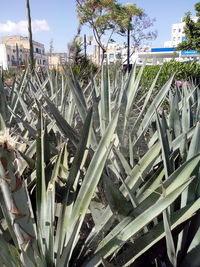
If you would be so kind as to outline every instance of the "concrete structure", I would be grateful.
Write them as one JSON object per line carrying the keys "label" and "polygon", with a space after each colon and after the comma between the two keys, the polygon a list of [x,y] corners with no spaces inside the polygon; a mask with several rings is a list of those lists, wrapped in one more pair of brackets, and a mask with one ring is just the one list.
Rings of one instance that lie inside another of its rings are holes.
{"label": "concrete structure", "polygon": [[55,67],[56,67],[56,68],[65,64],[68,60],[67,53],[48,53],[46,54],[47,58],[47,63],[50,68]]}
{"label": "concrete structure", "polygon": [[137,63],[139,64],[143,64],[144,61],[146,61],[146,64],[149,65],[162,65],[163,63],[171,60],[174,59],[178,61],[180,60],[180,53],[179,51],[175,51],[175,48],[153,48],[149,50],[151,51],[145,52],[140,52],[136,54],[137,56]]}
{"label": "concrete structure", "polygon": [[[29,49],[30,51],[29,41],[28,37],[16,36],[5,36],[7,37],[2,37],[2,43],[0,47],[0,64],[6,69],[10,67],[13,67],[22,66],[26,64],[28,60],[29,56]],[[47,63],[45,52],[44,45],[38,42],[34,41],[33,42],[34,58],[36,62],[37,65],[42,66],[46,65]]]}
{"label": "concrete structure", "polygon": [[138,63],[141,64],[145,61],[143,60],[147,60],[147,64],[155,65],[159,65],[163,64],[163,63],[171,60],[174,59],[177,61],[183,62],[195,60],[200,60],[200,54],[193,50],[189,51],[176,51],[176,48],[153,48],[148,52],[138,53],[136,54],[137,60]]}

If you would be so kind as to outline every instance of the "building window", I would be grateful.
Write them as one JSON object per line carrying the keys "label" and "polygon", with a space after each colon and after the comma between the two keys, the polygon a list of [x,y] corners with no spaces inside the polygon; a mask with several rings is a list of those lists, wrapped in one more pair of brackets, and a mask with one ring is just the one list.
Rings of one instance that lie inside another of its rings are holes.
{"label": "building window", "polygon": [[176,39],[176,37],[173,37],[173,41],[177,40]]}
{"label": "building window", "polygon": [[117,59],[121,59],[121,53],[117,53],[116,56]]}
{"label": "building window", "polygon": [[36,53],[37,53],[41,54],[41,50],[38,48],[35,49]]}
{"label": "building window", "polygon": [[109,54],[109,58],[114,58],[114,54]]}
{"label": "building window", "polygon": [[10,61],[10,57],[11,56],[7,55],[7,60]]}
{"label": "building window", "polygon": [[174,34],[176,31],[176,29],[173,29]]}
{"label": "building window", "polygon": [[181,32],[181,29],[179,29],[179,32]]}

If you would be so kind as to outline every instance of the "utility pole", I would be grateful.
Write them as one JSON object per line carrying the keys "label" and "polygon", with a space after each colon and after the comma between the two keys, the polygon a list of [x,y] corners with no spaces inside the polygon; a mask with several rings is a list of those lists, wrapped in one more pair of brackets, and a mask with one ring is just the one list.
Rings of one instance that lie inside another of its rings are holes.
{"label": "utility pole", "polygon": [[128,27],[127,32],[127,69],[129,73],[130,70],[130,30]]}
{"label": "utility pole", "polygon": [[129,73],[130,70],[130,26],[132,18],[133,17],[130,17],[129,22],[129,24],[127,30],[127,69]]}
{"label": "utility pole", "polygon": [[82,41],[82,38],[80,38],[80,45],[83,45],[84,49],[84,56],[86,59],[87,55],[87,46],[90,45],[91,45],[93,38],[92,36],[88,36],[88,39],[85,33],[84,35],[83,39],[83,43]]}
{"label": "utility pole", "polygon": [[87,49],[87,43],[86,34],[84,34],[84,55],[86,59],[87,51],[86,52]]}

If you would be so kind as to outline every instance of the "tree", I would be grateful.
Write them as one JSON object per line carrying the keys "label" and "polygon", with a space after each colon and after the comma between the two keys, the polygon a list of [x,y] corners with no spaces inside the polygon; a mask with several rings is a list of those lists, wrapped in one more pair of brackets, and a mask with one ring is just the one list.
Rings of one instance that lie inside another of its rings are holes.
{"label": "tree", "polygon": [[146,40],[147,41],[155,40],[157,36],[157,30],[149,30],[153,25],[155,21],[155,18],[152,19],[143,11],[141,15],[139,16],[134,16],[132,24],[133,24],[133,28],[131,32],[132,41],[132,45],[136,48],[140,46],[141,45],[145,44]]}
{"label": "tree", "polygon": [[78,32],[74,39],[72,43],[68,45],[69,53],[68,52],[69,58],[68,56],[68,61],[65,65],[70,66],[73,71],[76,75],[78,79],[79,79],[85,84],[87,84],[89,81],[92,74],[94,75],[97,71],[97,66],[86,56],[85,55],[82,45],[77,41],[79,34],[79,29]]}
{"label": "tree", "polygon": [[[152,31],[149,30],[150,27],[152,27],[155,21],[155,19],[151,19],[145,12],[143,9],[141,15],[137,16],[134,16],[132,20],[131,31],[128,27],[127,36],[127,58],[125,62],[127,62],[128,69],[130,70],[130,59],[131,55],[135,52],[135,48],[137,48],[141,45],[143,45],[148,39],[148,41],[156,39],[157,35],[157,31],[156,30]],[[132,42],[131,43],[134,48],[131,54],[130,53],[130,34],[132,38]]]}
{"label": "tree", "polygon": [[68,53],[69,61],[70,61],[74,58],[76,57],[74,55],[79,51],[75,51],[77,48],[78,50],[77,41],[77,40],[80,36],[81,28],[81,24],[79,23],[76,34],[75,35],[72,42],[70,43],[68,43]]}
{"label": "tree", "polygon": [[187,12],[183,20],[185,23],[184,31],[185,33],[185,40],[180,43],[177,47],[177,50],[182,50],[180,51],[187,50],[185,51],[191,50],[195,50],[198,52],[200,52],[200,3],[199,1],[196,5],[195,3],[195,7],[197,19],[196,23],[192,18],[191,16],[191,12]]}
{"label": "tree", "polygon": [[[91,27],[93,31],[94,37],[97,43],[102,50],[103,54],[106,52],[108,43],[111,39],[113,34],[115,33],[124,34],[128,28],[130,31],[133,27],[131,20],[132,16],[137,16],[142,14],[142,10],[139,8],[137,8],[135,4],[122,5],[115,0],[76,0],[77,6],[77,10],[80,22],[83,25],[87,24]],[[106,33],[107,39],[106,45],[103,44],[102,38]]]}

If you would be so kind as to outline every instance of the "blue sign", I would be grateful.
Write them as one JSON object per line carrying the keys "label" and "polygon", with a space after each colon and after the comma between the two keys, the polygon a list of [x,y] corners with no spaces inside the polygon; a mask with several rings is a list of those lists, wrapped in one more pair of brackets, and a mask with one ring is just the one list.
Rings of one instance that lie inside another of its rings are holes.
{"label": "blue sign", "polygon": [[182,50],[181,55],[199,55],[199,53],[194,50],[190,50],[188,51],[183,51]]}
{"label": "blue sign", "polygon": [[152,47],[151,52],[171,52],[175,51],[175,48],[171,47],[173,48],[153,48]]}
{"label": "blue sign", "polygon": [[[183,51],[182,50],[181,55],[185,56],[183,55],[198,55],[199,53],[194,50],[190,50],[188,51]],[[186,37],[182,37],[182,41],[186,41]]]}

